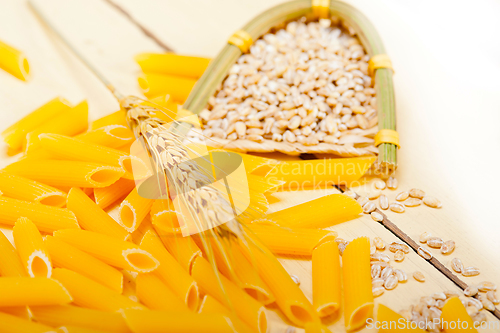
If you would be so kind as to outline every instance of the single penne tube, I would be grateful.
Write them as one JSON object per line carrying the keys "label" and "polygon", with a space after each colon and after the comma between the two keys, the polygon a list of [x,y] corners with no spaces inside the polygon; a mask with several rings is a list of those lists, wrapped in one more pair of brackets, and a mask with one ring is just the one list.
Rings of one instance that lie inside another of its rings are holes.
{"label": "single penne tube", "polygon": [[412,323],[398,313],[384,305],[379,303],[377,306],[377,316],[376,321],[379,328],[377,333],[403,333],[408,332],[423,333],[427,332],[414,325],[409,325]]}
{"label": "single penne tube", "polygon": [[234,333],[230,319],[222,315],[216,314],[199,314],[188,312],[172,312],[144,310],[124,310],[123,315],[127,324],[134,333],[152,333],[156,332],[169,333],[191,333],[196,332],[219,333]]}
{"label": "single penne tube", "polygon": [[0,40],[0,68],[4,70],[20,80],[27,81],[30,76],[30,67],[27,59],[24,54],[24,53],[5,43]]}
{"label": "single penne tube", "polygon": [[162,233],[161,230],[155,227],[155,231],[156,230],[162,242],[169,252],[180,264],[188,273],[191,273],[192,266],[195,260],[199,256],[203,256],[201,251],[191,236],[181,237],[166,233]]}
{"label": "single penne tube", "polygon": [[206,69],[211,59],[203,57],[181,55],[173,53],[141,53],[134,58],[141,68],[144,73],[154,73],[187,77],[195,79],[199,79]]}
{"label": "single penne tube", "polygon": [[126,119],[126,113],[124,110],[120,110],[107,115],[102,117],[96,120],[91,123],[91,130],[93,130],[111,125],[119,125],[127,127],[128,125]]}
{"label": "single penne tube", "polygon": [[130,242],[120,240],[114,237],[86,230],[72,229],[55,231],[53,236],[83,251],[112,266],[143,273],[153,271],[159,267],[159,261],[148,252],[136,245]]}
{"label": "single penne tube", "polygon": [[174,292],[163,283],[158,276],[153,273],[145,273],[143,274],[138,274],[136,281],[136,293],[139,301],[151,310],[174,311],[191,311],[184,302],[174,294]]}
{"label": "single penne tube", "polygon": [[361,237],[353,240],[345,249],[342,255],[342,273],[344,305],[344,318],[346,330],[351,331],[358,329],[366,325],[367,319],[371,317],[373,312],[374,302],[372,291],[370,261],[370,240],[366,237]]}
{"label": "single penne tube", "polygon": [[121,311],[127,309],[139,309],[144,310],[145,306],[133,301],[126,297],[82,275],[67,269],[61,268],[56,268],[53,272],[53,278],[58,280],[72,295],[74,304],[86,308],[104,311]]}
{"label": "single penne tube", "polygon": [[5,195],[12,198],[28,201],[32,201],[56,207],[62,207],[66,201],[66,193],[62,191],[52,187],[26,178],[8,173],[4,171],[0,170],[0,190]]}
{"label": "single penne tube", "polygon": [[50,233],[56,230],[63,229],[78,229],[79,225],[73,212],[68,209],[49,206],[38,203],[23,201],[2,196],[0,199],[0,222],[5,224],[14,225],[18,218],[25,217],[31,220],[37,227],[39,231]]}
{"label": "single penne tube", "polygon": [[102,209],[106,208],[121,198],[125,197],[133,190],[135,186],[135,182],[132,180],[122,178],[114,183],[106,187],[102,188],[94,188],[94,195],[95,203]]}
{"label": "single penne tube", "polygon": [[67,208],[73,212],[77,218],[81,227],[84,229],[104,234],[122,240],[127,240],[129,237],[129,233],[125,230],[110,216],[103,210],[79,188],[73,188],[68,192],[67,201]]}
{"label": "single penne tube", "polygon": [[313,321],[319,321],[319,317],[314,310],[312,305],[275,256],[262,244],[257,240],[254,236],[250,235],[251,243],[247,245],[241,244],[241,248],[244,254],[255,267],[262,279],[270,289],[276,300],[277,304],[281,310],[291,322],[298,326],[304,327],[305,323]]}
{"label": "single penne tube", "polygon": [[[120,168],[124,171],[123,177],[129,179],[141,179],[151,175],[148,168],[143,161],[135,156],[130,155],[118,150],[87,142],[79,139],[57,134],[40,134],[39,137],[42,147],[57,158],[67,160],[90,162]],[[132,171],[132,160],[134,160],[134,168]],[[143,168],[139,167],[143,164]]]}
{"label": "single penne tube", "polygon": [[30,320],[32,319],[32,315],[28,306],[17,306],[15,307],[0,307],[0,313],[4,313],[8,314],[21,318],[25,319]]}
{"label": "single penne tube", "polygon": [[263,333],[267,332],[268,323],[266,313],[262,304],[255,300],[224,276],[215,272],[209,262],[205,259],[201,257],[197,257],[193,265],[192,271],[192,275],[204,292],[212,296],[228,308],[233,309],[236,315],[251,328],[257,332]]}
{"label": "single penne tube", "polygon": [[139,194],[137,188],[134,188],[121,203],[118,209],[118,222],[127,232],[131,233],[136,230],[144,219],[149,213],[154,202],[154,199],[145,198]]}
{"label": "single penne tube", "polygon": [[321,318],[331,315],[337,312],[341,305],[341,274],[340,257],[337,244],[334,240],[319,244],[312,252],[312,274],[313,296],[313,307]]}
{"label": "single penne tube", "polygon": [[75,106],[57,115],[48,121],[42,124],[32,131],[31,131],[26,135],[34,136],[38,136],[43,133],[54,133],[62,135],[73,136],[81,133],[87,130],[88,126],[88,103],[84,101]]}
{"label": "single penne tube", "polygon": [[442,309],[440,320],[440,326],[445,333],[457,333],[466,331],[467,332],[478,332],[476,328],[475,324],[470,316],[467,312],[466,308],[458,297],[452,297],[446,301]]}
{"label": "single penne tube", "polygon": [[333,240],[338,236],[337,232],[328,230],[301,228],[295,228],[281,227],[271,222],[266,224],[264,219],[261,224],[258,220],[253,223],[247,225],[248,229],[270,250],[277,255],[292,255],[311,256],[315,247],[322,243]]}
{"label": "single penne tube", "polygon": [[66,325],[75,326],[89,329],[100,330],[108,332],[125,333],[129,333],[131,332],[121,314],[107,311],[102,311],[69,305],[54,305],[52,306],[40,306],[30,307],[34,319],[38,322],[47,325],[55,327]]}
{"label": "single penne tube", "polygon": [[51,277],[52,269],[52,263],[48,252],[44,244],[42,236],[33,222],[24,217],[20,217],[16,222],[13,229],[13,236],[16,247],[24,267],[30,277]]}
{"label": "single penne tube", "polygon": [[63,112],[68,111],[71,107],[70,103],[66,100],[60,97],[57,97],[53,99],[27,115],[17,122],[12,125],[2,132],[4,140],[10,148],[16,151],[22,148],[26,139],[26,134],[34,130],[39,126],[52,119]]}
{"label": "single penne tube", "polygon": [[135,140],[135,136],[129,127],[121,125],[109,125],[103,127],[92,130],[76,136],[77,139],[87,142],[103,146],[110,148],[118,148],[130,143]]}
{"label": "single penne tube", "polygon": [[266,215],[266,219],[276,222],[279,226],[295,228],[318,228],[331,226],[354,218],[362,213],[362,208],[354,199],[342,194],[330,194],[319,198],[275,212]]}
{"label": "single penne tube", "polygon": [[0,307],[11,306],[25,306],[48,305],[56,305],[67,304],[73,301],[73,298],[66,288],[59,282],[53,278],[37,277],[0,277]]}
{"label": "single penne tube", "polygon": [[46,236],[44,242],[45,246],[48,251],[53,264],[56,267],[69,269],[85,276],[119,293],[122,293],[123,287],[123,276],[121,272],[86,253],[52,236]]}
{"label": "single penne tube", "polygon": [[335,185],[344,185],[348,186],[362,177],[375,161],[376,157],[368,157],[345,158],[331,159],[297,160],[284,161],[276,165],[266,176],[272,179],[285,182],[280,190],[293,190],[309,188],[324,188],[331,187]]}
{"label": "single penne tube", "polygon": [[182,235],[182,233],[177,216],[173,202],[169,199],[156,199],[153,204],[150,211],[151,221],[153,225],[161,231],[161,233],[174,234]]}
{"label": "single penne tube", "polygon": [[106,166],[96,163],[77,161],[55,160],[25,160],[9,164],[4,170],[10,173],[18,175],[53,186],[84,187],[97,188],[102,187],[106,187],[114,183],[124,175],[124,170],[118,167]]}
{"label": "single penne tube", "polygon": [[197,309],[199,301],[199,292],[197,283],[195,281],[181,265],[173,257],[165,248],[157,234],[151,230],[144,235],[140,247],[152,254],[158,260],[160,264],[158,268],[154,273],[163,281],[190,310],[194,311]]}
{"label": "single penne tube", "polygon": [[18,253],[14,247],[4,234],[5,233],[0,232],[0,276],[9,277],[29,277],[23,265]]}
{"label": "single penne tube", "polygon": [[138,78],[139,86],[146,97],[150,98],[165,94],[169,94],[173,100],[182,104],[186,100],[196,81],[195,79],[187,78],[179,76],[149,73],[151,74],[145,74]]}
{"label": "single penne tube", "polygon": [[56,333],[57,331],[56,329],[40,323],[36,323],[26,319],[20,318],[16,316],[6,313],[0,312],[0,324],[1,322],[0,332],[4,333]]}

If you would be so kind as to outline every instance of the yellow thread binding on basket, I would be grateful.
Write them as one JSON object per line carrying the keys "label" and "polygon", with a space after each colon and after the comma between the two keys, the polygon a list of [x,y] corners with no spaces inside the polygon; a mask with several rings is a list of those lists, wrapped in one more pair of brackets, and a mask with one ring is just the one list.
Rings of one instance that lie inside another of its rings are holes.
{"label": "yellow thread binding on basket", "polygon": [[369,63],[368,71],[370,76],[374,75],[376,70],[380,68],[386,68],[390,69],[394,71],[391,60],[387,54],[378,54],[370,58]]}
{"label": "yellow thread binding on basket", "polygon": [[320,18],[328,18],[330,13],[330,0],[312,0],[312,11],[314,15]]}
{"label": "yellow thread binding on basket", "polygon": [[389,129],[382,129],[378,131],[378,132],[375,136],[375,145],[377,148],[380,144],[384,143],[388,143],[393,144],[400,148],[399,139],[399,135],[397,131]]}
{"label": "yellow thread binding on basket", "polygon": [[176,121],[179,120],[183,122],[188,123],[194,126],[194,127],[198,127],[201,125],[196,120],[189,116],[195,115],[192,112],[186,109],[180,109],[177,113],[175,119]]}
{"label": "yellow thread binding on basket", "polygon": [[252,37],[245,31],[241,30],[237,30],[228,40],[228,43],[236,46],[244,53],[248,52],[252,43],[253,43]]}

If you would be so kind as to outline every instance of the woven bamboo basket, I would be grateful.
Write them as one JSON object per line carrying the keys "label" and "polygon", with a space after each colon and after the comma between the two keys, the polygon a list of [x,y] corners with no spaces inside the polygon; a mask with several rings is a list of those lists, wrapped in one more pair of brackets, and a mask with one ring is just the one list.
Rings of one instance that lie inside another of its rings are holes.
{"label": "woven bamboo basket", "polygon": [[[386,59],[384,46],[376,30],[366,17],[356,9],[349,5],[339,1],[294,0],[274,7],[257,16],[241,29],[253,42],[265,34],[285,27],[286,23],[304,17],[308,21],[313,21],[322,18],[330,18],[341,26],[346,27],[357,36],[369,57],[373,59],[378,56]],[[378,160],[371,169],[372,172],[387,176],[394,172],[397,166],[397,145],[389,140],[382,139],[378,147],[355,147],[351,145],[343,145],[326,143],[322,142],[312,146],[306,146],[299,143],[278,142],[270,140],[259,142],[242,139],[233,140],[210,138],[210,146],[238,151],[263,153],[272,152],[278,152],[290,155],[313,154],[330,154],[337,157],[346,157],[378,155]],[[195,85],[184,105],[183,108],[195,114],[199,114],[206,106],[209,99],[216,92],[217,88],[227,76],[231,67],[243,53],[240,48],[229,42],[212,61],[203,75]],[[376,66],[373,72],[374,87],[376,91],[378,119],[378,130],[389,130],[390,134],[397,135],[396,131],[395,102],[392,76],[393,72],[389,60],[389,65]],[[371,135],[376,136],[375,130]]]}

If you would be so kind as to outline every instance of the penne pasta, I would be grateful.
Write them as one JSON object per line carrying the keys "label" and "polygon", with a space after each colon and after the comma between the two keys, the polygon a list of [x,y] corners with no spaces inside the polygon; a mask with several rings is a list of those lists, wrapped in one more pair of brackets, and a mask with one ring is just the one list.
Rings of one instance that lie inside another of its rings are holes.
{"label": "penne pasta", "polygon": [[4,70],[20,80],[27,81],[30,76],[30,67],[27,59],[24,54],[24,53],[5,43],[0,40],[0,68]]}
{"label": "penne pasta", "polygon": [[372,315],[374,304],[374,300],[372,292],[370,260],[370,240],[366,237],[362,237],[352,240],[342,253],[342,270],[344,297],[344,314],[345,326],[347,331],[352,331],[363,327]]}
{"label": "penne pasta", "polygon": [[164,247],[156,233],[151,230],[146,233],[141,242],[141,248],[142,248],[152,254],[158,260],[160,264],[158,268],[154,273],[165,283],[188,308],[193,311],[197,309],[199,301],[199,293],[198,286],[192,277],[188,273],[172,256]]}
{"label": "penne pasta", "polygon": [[31,220],[37,227],[39,231],[50,233],[56,230],[63,229],[78,229],[79,227],[76,217],[71,211],[65,208],[59,208],[32,202],[18,200],[5,197],[0,197],[0,222],[5,224],[14,225],[18,218],[25,217]]}
{"label": "penne pasta", "polygon": [[305,329],[305,333],[331,333],[331,331],[325,326],[320,322],[308,322],[307,324],[306,322],[304,329]]}
{"label": "penne pasta", "polygon": [[123,287],[123,276],[121,272],[86,253],[52,236],[46,236],[44,242],[45,246],[49,253],[55,267],[66,268],[89,278],[101,284],[118,293],[122,293]]}
{"label": "penne pasta", "polygon": [[193,265],[192,271],[192,275],[195,280],[199,284],[203,291],[212,296],[226,307],[234,310],[236,315],[251,328],[255,331],[262,333],[267,332],[267,325],[268,325],[266,313],[262,305],[242,290],[221,274],[216,274],[208,261],[201,257],[197,257]]}
{"label": "penne pasta", "polygon": [[144,73],[154,73],[170,75],[174,75],[196,79],[200,78],[206,69],[211,59],[209,58],[181,55],[173,53],[141,53],[134,58],[141,68]]}
{"label": "penne pasta", "polygon": [[341,303],[341,276],[340,257],[337,244],[334,240],[319,244],[312,253],[312,274],[313,296],[313,307],[321,318],[334,314],[339,310]]}
{"label": "penne pasta", "polygon": [[121,314],[112,312],[90,309],[69,305],[55,305],[51,306],[38,306],[30,308],[36,321],[49,326],[58,327],[64,325],[76,326],[89,329],[120,333],[129,333],[131,332]]}
{"label": "penne pasta", "polygon": [[118,199],[126,197],[135,187],[135,182],[132,180],[122,178],[114,183],[106,187],[102,188],[94,188],[94,194],[95,204],[102,209],[106,208],[118,200]]}
{"label": "penne pasta", "polygon": [[270,220],[283,227],[300,228],[317,228],[326,227],[347,221],[356,217],[362,213],[362,208],[354,199],[342,194],[330,194],[325,196],[266,215],[266,219]]}
{"label": "penne pasta", "polygon": [[150,211],[151,219],[152,224],[162,232],[160,233],[173,234],[177,234],[180,236],[182,234],[173,202],[169,199],[156,199],[153,204]]}
{"label": "penne pasta", "polygon": [[49,254],[43,242],[42,236],[33,222],[24,217],[20,217],[16,222],[13,229],[13,235],[15,244],[23,265],[30,277],[51,277],[52,269],[52,265]]}
{"label": "penne pasta", "polygon": [[0,231],[0,276],[9,277],[27,277],[28,275],[23,265],[18,253],[14,247],[4,234]]}
{"label": "penne pasta", "polygon": [[21,318],[25,319],[30,320],[32,319],[32,315],[28,306],[17,306],[13,307],[1,307],[0,309],[0,313],[4,313],[8,314]]}
{"label": "penne pasta", "polygon": [[110,148],[118,148],[133,142],[135,139],[133,132],[127,126],[119,125],[110,125],[95,129],[79,135],[74,138],[76,138],[83,141],[103,146]]}
{"label": "penne pasta", "polygon": [[69,136],[74,136],[87,130],[88,126],[88,103],[85,100],[77,105],[57,115],[48,121],[40,125],[28,133],[27,136],[37,137],[43,133],[52,133]]}
{"label": "penne pasta", "polygon": [[159,265],[159,261],[149,253],[133,243],[119,240],[117,238],[85,230],[67,229],[54,232],[53,236],[79,249],[112,266],[143,273],[154,271]]}
{"label": "penne pasta", "polygon": [[67,208],[73,212],[77,218],[81,227],[84,229],[104,234],[122,240],[127,240],[130,236],[128,232],[121,228],[119,224],[104,211],[100,208],[79,188],[73,188],[68,192],[67,201]]}
{"label": "penne pasta", "polygon": [[108,333],[108,332],[100,330],[84,328],[80,327],[72,326],[65,325],[65,326],[58,327],[57,332],[60,333]]}
{"label": "penne pasta", "polygon": [[[40,134],[39,137],[42,147],[55,157],[60,159],[95,163],[120,168],[124,171],[123,177],[127,179],[141,179],[151,175],[146,165],[137,156],[128,155],[118,150],[83,141],[78,139],[56,134]],[[134,163],[134,168],[132,171],[132,163]],[[144,166],[140,169],[141,164]]]}
{"label": "penne pasta", "polygon": [[169,94],[173,100],[182,104],[186,100],[196,81],[195,79],[187,78],[179,76],[149,73],[151,74],[146,74],[138,78],[139,86],[146,97],[150,98],[162,95]]}
{"label": "penne pasta", "polygon": [[139,301],[151,310],[176,311],[190,311],[186,304],[180,299],[153,273],[146,273],[144,274],[138,274],[136,281],[136,291]]}
{"label": "penne pasta", "polygon": [[275,254],[288,255],[294,255],[311,256],[315,247],[323,243],[337,238],[338,234],[334,231],[317,229],[295,228],[280,227],[272,223],[258,223],[261,221],[255,221],[254,223],[247,225],[249,230],[270,250]]}
{"label": "penne pasta", "polygon": [[39,126],[52,119],[63,112],[67,112],[71,107],[69,102],[61,97],[57,97],[46,103],[6,129],[2,133],[4,140],[10,148],[16,151],[22,148],[25,144],[26,136],[29,132],[34,130]]}
{"label": "penne pasta", "polygon": [[10,314],[0,312],[0,332],[3,333],[56,333],[56,329],[42,324],[33,322],[26,319],[20,318]]}
{"label": "penne pasta", "polygon": [[118,222],[126,231],[131,233],[137,229],[146,216],[149,213],[154,202],[154,199],[151,199],[143,197],[139,194],[137,188],[134,188],[121,203],[118,209],[119,219],[118,217]]}
{"label": "penne pasta", "polygon": [[120,125],[126,127],[128,126],[126,119],[126,113],[124,110],[120,110],[100,118],[92,122],[91,126],[91,130],[93,130],[111,125]]}
{"label": "penne pasta", "polygon": [[6,196],[17,199],[28,201],[32,201],[56,207],[62,207],[66,201],[66,193],[57,189],[41,183],[19,176],[8,173],[0,169],[0,189]]}
{"label": "penne pasta", "polygon": [[188,236],[184,237],[177,237],[171,234],[162,234],[160,229],[155,229],[157,232],[162,242],[167,249],[169,253],[173,256],[188,273],[191,273],[192,266],[194,262],[197,257],[202,255],[201,249],[197,246],[192,237]]}
{"label": "penne pasta", "polygon": [[230,311],[214,298],[209,295],[205,295],[202,301],[200,308],[199,313],[204,314],[221,314],[226,316],[230,318],[232,325],[236,332],[241,333],[250,333],[255,331],[251,329]]}
{"label": "penne pasta", "polygon": [[137,273],[131,271],[125,270],[120,271],[123,275],[124,280],[123,287],[122,295],[126,297],[135,302],[139,302],[139,300],[136,294],[136,279]]}
{"label": "penne pasta", "polygon": [[28,159],[9,164],[4,170],[8,172],[50,185],[55,186],[82,187],[96,188],[109,186],[114,183],[124,175],[123,169],[118,167],[104,166],[102,164],[78,161],[48,160],[26,160]]}
{"label": "penne pasta", "polygon": [[186,312],[174,312],[156,311],[124,310],[123,315],[127,324],[134,333],[155,333],[159,332],[166,333],[192,333],[196,332],[213,333],[234,333],[230,320],[226,317],[222,315],[212,314],[209,315]]}
{"label": "penne pasta", "polygon": [[466,332],[478,332],[474,323],[461,301],[458,297],[453,297],[448,299],[442,309],[440,325],[445,333]]}
{"label": "penne pasta", "polygon": [[66,304],[72,302],[73,298],[66,288],[59,282],[53,278],[37,277],[0,277],[0,307],[23,306],[50,305],[57,305]]}
{"label": "penne pasta", "polygon": [[86,277],[70,270],[62,268],[56,268],[53,272],[53,277],[56,279],[69,290],[74,299],[73,303],[82,307],[92,309],[104,311],[121,311],[127,309],[138,309],[145,310],[144,306]]}
{"label": "penne pasta", "polygon": [[426,331],[417,327],[416,325],[413,327],[410,326],[410,321],[409,321],[401,315],[382,304],[378,304],[377,315],[377,324],[379,328],[377,333],[403,333],[408,332],[425,333]]}

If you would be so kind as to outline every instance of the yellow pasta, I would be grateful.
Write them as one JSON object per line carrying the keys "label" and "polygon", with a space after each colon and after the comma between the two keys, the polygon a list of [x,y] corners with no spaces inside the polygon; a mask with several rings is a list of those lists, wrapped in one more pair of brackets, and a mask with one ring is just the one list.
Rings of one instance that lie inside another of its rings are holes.
{"label": "yellow pasta", "polygon": [[110,333],[105,331],[93,329],[84,328],[80,327],[72,326],[65,325],[65,326],[58,327],[57,333]]}
{"label": "yellow pasta", "polygon": [[136,281],[136,291],[138,299],[151,310],[176,311],[189,311],[187,305],[173,293],[173,291],[166,286],[154,273],[146,273],[144,274],[138,274]]}
{"label": "yellow pasta", "polygon": [[197,309],[199,301],[199,292],[197,284],[194,280],[188,273],[172,256],[164,247],[156,233],[152,231],[148,231],[143,238],[140,247],[152,254],[160,263],[158,269],[154,272],[176,295],[179,299],[183,301],[189,309],[193,311]]}
{"label": "yellow pasta", "polygon": [[77,218],[81,227],[84,229],[100,233],[123,240],[127,240],[129,237],[129,233],[122,228],[115,220],[99,207],[79,188],[73,188],[68,192],[67,203],[67,208],[73,212]]}
{"label": "yellow pasta", "polygon": [[95,129],[79,135],[74,138],[76,138],[83,141],[103,146],[111,148],[118,148],[130,143],[134,141],[135,137],[132,131],[127,126],[119,125],[110,125]]}
{"label": "yellow pasta", "polygon": [[159,266],[159,262],[148,252],[133,243],[120,240],[114,237],[109,236],[86,230],[69,229],[56,231],[53,236],[79,249],[112,266],[143,273],[153,271]]}
{"label": "yellow pasta", "polygon": [[24,217],[20,217],[16,222],[13,231],[13,235],[15,244],[23,265],[30,277],[51,277],[52,270],[52,266],[49,254],[43,242],[42,236],[33,222]]}
{"label": "yellow pasta", "polygon": [[144,94],[149,98],[156,97],[160,95],[169,94],[173,100],[182,104],[186,100],[196,81],[196,80],[179,76],[158,74],[146,74],[138,79],[139,86]]}
{"label": "yellow pasta", "polygon": [[330,194],[325,196],[266,215],[266,219],[276,222],[279,225],[294,228],[316,228],[326,227],[340,223],[354,218],[361,214],[362,210],[361,206],[354,199],[342,194]]}
{"label": "yellow pasta", "polygon": [[379,328],[377,333],[400,333],[409,332],[424,333],[427,332],[415,326],[411,327],[409,321],[401,315],[382,304],[378,304],[376,323]]}
{"label": "yellow pasta", "polygon": [[305,333],[331,333],[331,331],[325,326],[320,322],[310,322],[305,324]]}
{"label": "yellow pasta", "polygon": [[57,327],[64,325],[76,326],[89,329],[120,333],[129,333],[131,332],[121,314],[112,312],[90,309],[69,305],[54,305],[52,306],[38,306],[30,308],[33,314],[35,320],[46,325]]}
{"label": "yellow pasta", "polygon": [[119,125],[127,127],[128,125],[126,121],[126,113],[124,110],[120,110],[100,118],[92,122],[91,126],[91,130],[93,130],[107,126],[112,125]]}
{"label": "yellow pasta", "polygon": [[374,302],[372,291],[370,261],[370,240],[366,237],[361,237],[351,241],[344,251],[342,257],[342,269],[344,297],[344,318],[347,331],[355,330],[365,326],[367,319],[371,317],[373,312]]}
{"label": "yellow pasta", "polygon": [[209,58],[181,55],[173,53],[141,53],[134,58],[141,68],[144,73],[154,73],[170,75],[174,75],[193,78],[196,79],[200,77],[206,69],[211,59]]}
{"label": "yellow pasta", "polygon": [[[128,155],[118,150],[87,142],[78,139],[56,134],[40,134],[39,137],[42,147],[57,158],[95,163],[120,168],[125,172],[123,177],[127,179],[141,179],[151,175],[146,165],[139,159],[135,156]],[[134,170],[132,170],[132,160],[134,160]],[[142,168],[138,167],[143,164]]]}
{"label": "yellow pasta", "polygon": [[261,333],[267,332],[267,327],[268,323],[266,314],[262,305],[246,293],[221,274],[216,274],[207,260],[201,257],[197,257],[193,265],[192,272],[193,277],[204,291],[212,296],[225,306],[234,310],[237,316],[254,330]]}
{"label": "yellow pasta", "polygon": [[206,315],[187,312],[146,311],[134,310],[124,310],[123,315],[127,324],[134,333],[192,333],[196,332],[213,333],[234,333],[230,320],[226,316],[215,314]]}
{"label": "yellow pasta", "polygon": [[0,68],[1,68],[12,75],[21,80],[26,81],[29,79],[30,66],[27,59],[24,54],[20,51],[9,45],[1,41],[0,42]]}
{"label": "yellow pasta", "polygon": [[66,268],[76,272],[85,276],[121,294],[123,287],[123,276],[121,272],[86,253],[52,236],[46,236],[44,242],[45,246],[49,253],[52,261],[55,267]]}
{"label": "yellow pasta", "polygon": [[260,241],[275,254],[288,255],[294,255],[311,256],[315,247],[324,242],[335,239],[338,235],[335,231],[315,229],[281,227],[270,223],[253,223],[248,225],[248,229],[255,234]]}
{"label": "yellow pasta", "polygon": [[94,198],[97,205],[102,209],[106,208],[118,200],[118,199],[126,197],[135,187],[135,181],[122,178],[107,187],[94,189]]}
{"label": "yellow pasta", "polygon": [[478,332],[474,325],[472,318],[468,314],[466,309],[458,297],[454,297],[449,299],[448,299],[442,309],[441,318],[441,327],[445,333],[466,332]]}
{"label": "yellow pasta", "polygon": [[3,333],[56,333],[56,329],[39,323],[37,323],[24,319],[5,313],[0,312],[0,332]]}
{"label": "yellow pasta", "polygon": [[7,238],[1,231],[0,233],[0,276],[9,277],[27,277],[28,275],[15,248]]}
{"label": "yellow pasta", "polygon": [[74,136],[87,130],[88,126],[88,105],[86,101],[84,101],[68,110],[57,115],[48,121],[42,124],[27,134],[28,136],[37,137],[43,133],[52,133],[69,136]]}
{"label": "yellow pasta", "polygon": [[18,218],[25,217],[31,220],[37,227],[41,231],[50,233],[56,230],[63,229],[79,228],[78,222],[73,212],[65,208],[59,208],[32,202],[18,200],[5,197],[0,197],[0,222],[5,224],[14,225]]}
{"label": "yellow pasta", "polygon": [[19,176],[10,174],[0,169],[0,190],[5,195],[12,198],[28,201],[33,201],[47,205],[58,207],[62,207],[66,201],[66,193],[57,189],[41,183]]}
{"label": "yellow pasta", "polygon": [[135,188],[130,192],[120,205],[118,212],[119,213],[119,217],[118,221],[121,226],[130,233],[136,230],[149,212],[154,201],[155,200],[143,197],[139,194],[137,188]]}
{"label": "yellow pasta", "polygon": [[70,292],[74,299],[72,303],[86,308],[104,311],[118,311],[126,309],[145,309],[144,306],[82,275],[67,269],[61,268],[56,268],[53,272],[53,278],[57,279]]}
{"label": "yellow pasta", "polygon": [[23,118],[6,129],[2,133],[4,140],[10,148],[16,151],[23,148],[27,133],[34,130],[39,126],[52,119],[63,112],[67,112],[71,107],[68,101],[60,97],[57,97],[46,103]]}
{"label": "yellow pasta", "polygon": [[320,317],[325,317],[334,314],[339,310],[341,303],[341,271],[338,247],[336,242],[333,240],[321,244],[315,248],[312,254],[312,273],[313,295],[313,306]]}
{"label": "yellow pasta", "polygon": [[163,233],[170,234],[176,234],[181,235],[181,230],[173,202],[169,199],[156,199],[153,204],[150,212],[152,224],[159,230]]}
{"label": "yellow pasta", "polygon": [[23,160],[8,165],[4,170],[10,173],[18,175],[53,186],[84,187],[96,188],[109,186],[115,182],[124,175],[123,169],[118,167],[104,166],[102,164],[78,161],[50,160]]}
{"label": "yellow pasta", "polygon": [[202,301],[199,312],[201,314],[221,314],[226,316],[230,318],[232,325],[236,332],[241,333],[250,333],[255,331],[250,328],[244,323],[229,310],[225,307],[213,297],[209,295],[205,295]]}
{"label": "yellow pasta", "polygon": [[48,305],[58,305],[70,303],[74,300],[71,295],[65,287],[58,281],[53,278],[37,277],[0,277],[0,307]]}
{"label": "yellow pasta", "polygon": [[165,234],[161,232],[161,230],[155,228],[161,240],[169,252],[181,265],[188,273],[191,273],[192,266],[194,261],[197,257],[203,255],[200,249],[194,241],[192,237],[188,236],[184,237],[176,237],[171,234]]}

